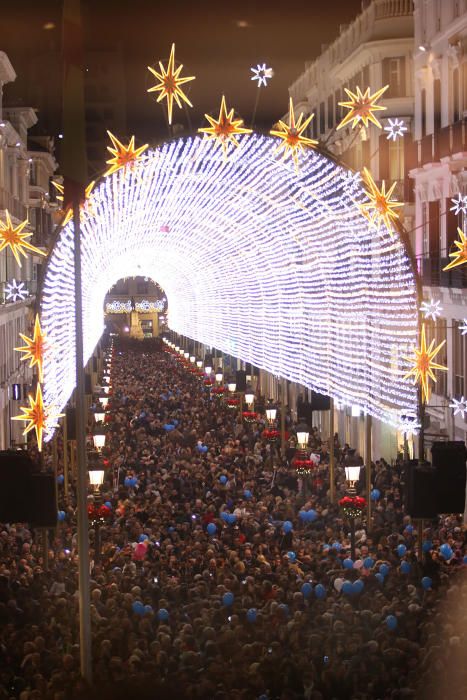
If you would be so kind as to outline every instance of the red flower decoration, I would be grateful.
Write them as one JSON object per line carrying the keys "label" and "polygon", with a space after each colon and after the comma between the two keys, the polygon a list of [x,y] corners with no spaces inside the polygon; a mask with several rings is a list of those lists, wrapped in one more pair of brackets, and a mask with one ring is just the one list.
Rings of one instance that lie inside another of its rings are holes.
{"label": "red flower decoration", "polygon": [[258,418],[258,413],[253,411],[243,411],[242,414],[243,419],[247,422],[253,422],[257,420]]}
{"label": "red flower decoration", "polygon": [[262,432],[262,435],[263,439],[267,440],[271,442],[272,442],[278,439],[280,435],[279,431],[275,430],[267,430],[267,429]]}
{"label": "red flower decoration", "polygon": [[339,500],[339,504],[343,509],[345,514],[350,517],[359,517],[364,510],[366,506],[366,499],[360,496],[345,496]]}
{"label": "red flower decoration", "polygon": [[225,389],[223,386],[218,386],[220,387],[214,387],[211,389],[211,393],[218,395],[222,395],[224,393]]}
{"label": "red flower decoration", "polygon": [[239,399],[233,398],[229,398],[226,402],[229,407],[235,407],[239,405]]}

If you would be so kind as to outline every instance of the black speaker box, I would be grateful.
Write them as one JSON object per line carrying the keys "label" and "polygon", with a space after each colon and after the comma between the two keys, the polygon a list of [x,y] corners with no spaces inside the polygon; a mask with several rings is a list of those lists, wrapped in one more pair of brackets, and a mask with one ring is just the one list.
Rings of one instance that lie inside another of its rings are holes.
{"label": "black speaker box", "polygon": [[434,442],[431,449],[433,465],[436,473],[435,484],[437,499],[438,513],[464,513],[465,505],[466,477],[466,448],[464,443],[460,441]]}
{"label": "black speaker box", "polygon": [[73,407],[68,407],[66,410],[67,434],[67,440],[76,440],[76,409]]}
{"label": "black speaker box", "polygon": [[312,420],[313,408],[311,403],[301,401],[303,402],[297,402],[297,413],[298,421],[304,421],[310,428],[312,424]]}
{"label": "black speaker box", "polygon": [[316,392],[312,391],[311,401],[312,411],[319,411],[330,410],[330,397]]}
{"label": "black speaker box", "polygon": [[9,450],[0,452],[0,477],[1,481],[0,496],[0,522],[27,522],[31,516],[32,502],[32,487],[31,476],[36,467],[25,451],[17,451]]}
{"label": "black speaker box", "polygon": [[409,460],[404,466],[404,502],[405,512],[413,518],[422,518],[431,519],[437,516],[437,505],[435,481],[435,470],[427,461],[420,464],[418,460]]}
{"label": "black speaker box", "polygon": [[246,382],[246,372],[242,370],[237,370],[236,373],[236,391],[240,391],[241,392],[245,391],[247,387]]}
{"label": "black speaker box", "polygon": [[31,513],[27,521],[34,527],[55,527],[57,520],[57,509],[56,494],[54,474],[44,473],[36,473],[31,476],[32,483],[31,506]]}

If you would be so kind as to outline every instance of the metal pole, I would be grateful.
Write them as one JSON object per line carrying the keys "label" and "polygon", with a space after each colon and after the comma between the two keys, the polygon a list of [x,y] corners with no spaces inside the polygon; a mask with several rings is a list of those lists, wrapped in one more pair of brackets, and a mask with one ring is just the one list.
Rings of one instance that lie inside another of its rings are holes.
{"label": "metal pole", "polygon": [[418,446],[418,458],[420,463],[424,462],[425,456],[425,404],[422,397],[421,389],[419,387],[419,406],[420,426]]}
{"label": "metal pole", "polygon": [[372,420],[371,415],[367,414],[365,416],[365,461],[366,483],[367,516],[367,531],[369,532],[371,528],[371,465],[372,461],[371,457],[372,447]]}
{"label": "metal pole", "polygon": [[91,628],[90,605],[90,568],[87,502],[86,436],[85,379],[83,353],[82,283],[81,276],[80,206],[79,200],[75,199],[73,203],[75,283],[75,333],[76,367],[76,433],[77,455],[77,504],[78,526],[79,580],[80,655],[80,664],[81,674],[88,683],[92,684]]}
{"label": "metal pole", "polygon": [[331,503],[335,503],[335,463],[334,440],[334,434],[335,430],[334,421],[334,404],[332,396],[330,399],[330,418],[329,429],[330,433],[329,448],[329,472],[330,494],[330,499]]}
{"label": "metal pole", "polygon": [[280,427],[281,451],[281,455],[283,459],[286,453],[285,426],[286,397],[286,379],[282,377],[281,382],[281,412]]}
{"label": "metal pole", "polygon": [[356,553],[355,548],[356,550],[355,533],[355,519],[354,517],[350,517],[351,543],[351,557],[355,562],[356,557]]}

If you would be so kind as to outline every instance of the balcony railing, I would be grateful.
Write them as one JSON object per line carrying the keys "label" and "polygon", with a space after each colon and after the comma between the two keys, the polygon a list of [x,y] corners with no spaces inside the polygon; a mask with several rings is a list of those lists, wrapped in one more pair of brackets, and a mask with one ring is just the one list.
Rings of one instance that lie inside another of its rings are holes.
{"label": "balcony railing", "polygon": [[24,221],[28,215],[28,211],[27,207],[9,192],[2,188],[0,188],[0,209],[4,210],[7,209],[12,216],[21,221]]}
{"label": "balcony railing", "polygon": [[432,257],[430,258],[421,258],[417,261],[422,284],[426,286],[437,286],[449,288],[467,288],[467,266],[460,266],[444,272],[442,268],[446,267],[451,260],[449,257]]}

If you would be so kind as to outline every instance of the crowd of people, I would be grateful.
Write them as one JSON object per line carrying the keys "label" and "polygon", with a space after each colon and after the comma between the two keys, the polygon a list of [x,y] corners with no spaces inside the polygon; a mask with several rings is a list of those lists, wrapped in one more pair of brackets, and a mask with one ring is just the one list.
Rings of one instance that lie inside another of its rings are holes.
{"label": "crowd of people", "polygon": [[[50,538],[49,562],[46,568],[39,539],[25,524],[0,525],[0,699],[63,700],[70,698],[173,698],[231,700],[383,700],[409,698],[461,700],[467,691],[467,577],[465,531],[461,516],[445,516],[426,523],[421,538],[402,505],[401,464],[379,460],[372,465],[373,515],[371,525],[357,518],[355,561],[350,558],[350,525],[339,504],[329,502],[329,479],[298,478],[289,462],[263,436],[264,418],[246,424],[239,411],[211,392],[209,387],[170,352],[116,344],[112,352],[110,400],[106,420],[106,444],[101,455],[107,472],[100,499],[106,510],[101,522],[90,521],[92,647],[94,682],[92,689],[80,678],[76,513],[75,500],[63,498],[63,481],[58,474],[62,516]],[[336,491],[339,499],[345,492],[344,460],[350,448],[336,440]],[[328,449],[314,429],[309,444],[321,459],[321,474],[327,475]],[[293,436],[294,426],[288,415],[288,430]]]}

